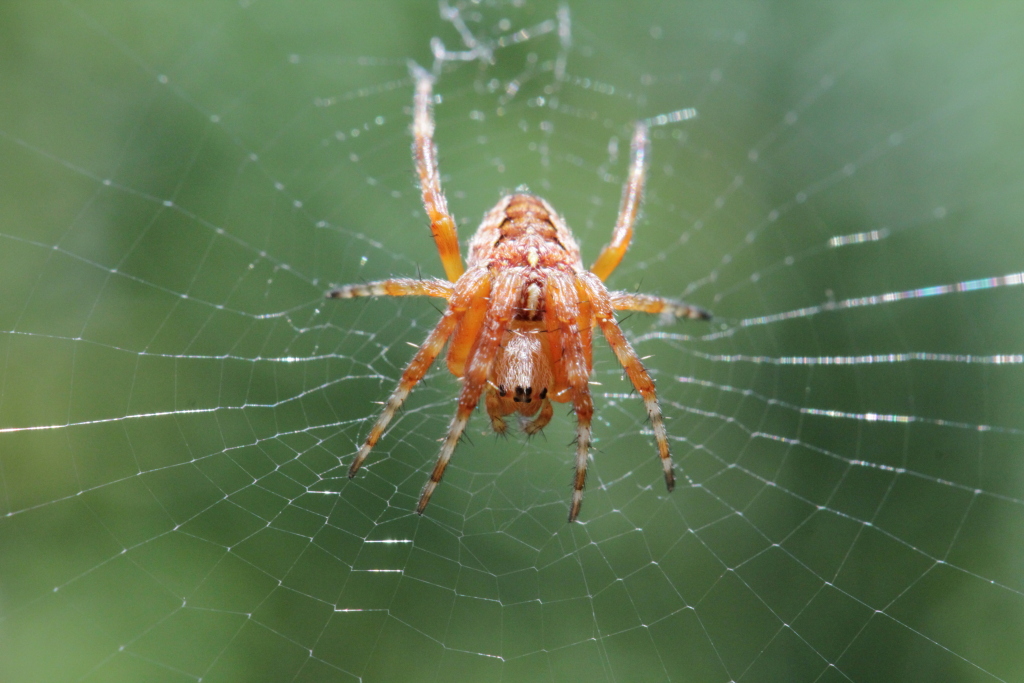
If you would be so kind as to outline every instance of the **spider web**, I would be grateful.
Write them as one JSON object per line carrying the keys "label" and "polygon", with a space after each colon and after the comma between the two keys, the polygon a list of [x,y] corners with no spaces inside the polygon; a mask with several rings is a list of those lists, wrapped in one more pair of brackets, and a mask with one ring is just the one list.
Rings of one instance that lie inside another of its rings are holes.
{"label": "spider web", "polygon": [[[1020,681],[1024,583],[1022,230],[1020,10],[1008,3],[979,10],[934,4],[860,8],[814,3],[639,3],[625,17],[612,6],[540,2],[376,3],[61,3],[3,5],[0,216],[0,678],[6,681],[419,680]],[[632,316],[622,323],[658,382],[681,481],[668,495],[642,408],[602,341],[595,346],[595,445],[580,523],[565,524],[571,477],[572,416],[558,414],[541,438],[496,440],[478,415],[423,518],[412,512],[453,408],[457,385],[439,362],[353,481],[344,470],[407,360],[439,316],[427,300],[323,301],[330,285],[442,272],[419,201],[409,153],[410,59],[438,68],[437,134],[446,191],[464,240],[500,195],[524,183],[560,209],[592,260],[610,233],[627,164],[630,121],[653,123],[649,191],[633,246],[609,285],[686,299],[715,311],[711,325]]]}

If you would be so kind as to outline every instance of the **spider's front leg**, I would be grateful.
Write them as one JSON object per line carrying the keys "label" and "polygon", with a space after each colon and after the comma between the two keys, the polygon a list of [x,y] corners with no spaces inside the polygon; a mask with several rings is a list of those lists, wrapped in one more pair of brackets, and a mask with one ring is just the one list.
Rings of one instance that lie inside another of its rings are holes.
{"label": "spider's front leg", "polygon": [[583,333],[583,326],[589,331],[589,316],[584,316],[584,326],[580,325],[581,304],[573,280],[562,273],[556,272],[549,276],[546,287],[546,301],[547,311],[545,315],[552,347],[560,352],[555,359],[555,365],[559,368],[558,377],[568,388],[577,420],[575,470],[572,498],[568,518],[569,523],[575,521],[579,515],[586,478],[589,450],[592,438],[591,424],[594,410],[589,388],[590,364],[583,340],[590,341]]}
{"label": "spider's front leg", "polygon": [[458,287],[452,290],[447,310],[404,370],[397,386],[393,391],[384,408],[363,444],[359,449],[350,467],[348,477],[353,478],[372,449],[380,439],[388,425],[413,388],[424,376],[475,299],[486,297],[489,285],[489,275],[485,269],[470,270],[461,280]]}
{"label": "spider's front leg", "polygon": [[635,388],[643,399],[653,430],[663,468],[667,489],[672,492],[674,486],[674,476],[667,434],[662,413],[657,398],[653,381],[640,359],[624,335],[615,318],[611,301],[608,292],[598,278],[591,273],[581,273],[579,280],[584,291],[594,307],[594,315],[598,324],[621,365]]}
{"label": "spider's front leg", "polygon": [[489,296],[490,307],[487,311],[482,328],[464,374],[456,413],[450,425],[430,478],[424,486],[416,512],[422,514],[443,475],[458,442],[473,411],[477,406],[488,379],[503,336],[514,313],[524,282],[523,274],[520,269],[511,269],[494,276]]}

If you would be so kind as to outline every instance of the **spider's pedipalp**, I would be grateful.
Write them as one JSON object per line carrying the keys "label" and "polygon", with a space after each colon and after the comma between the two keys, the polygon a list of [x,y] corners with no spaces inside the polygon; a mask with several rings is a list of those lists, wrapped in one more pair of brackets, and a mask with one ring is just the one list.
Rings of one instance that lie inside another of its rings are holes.
{"label": "spider's pedipalp", "polygon": [[380,439],[391,420],[402,405],[412,389],[425,375],[455,329],[457,324],[475,299],[486,295],[490,280],[486,269],[476,269],[467,273],[449,299],[449,304],[441,319],[418,350],[403,372],[398,385],[394,390],[364,443],[359,449],[350,467],[348,474],[349,478],[353,478],[372,449]]}
{"label": "spider's pedipalp", "polygon": [[395,278],[362,284],[352,284],[343,286],[325,293],[327,298],[345,299],[361,297],[400,296],[425,296],[443,298],[449,298],[453,290],[453,284],[447,281],[433,278],[424,280],[405,278]]}
{"label": "spider's pedipalp", "polygon": [[553,416],[554,412],[551,402],[547,398],[543,398],[540,409],[536,417],[532,420],[526,422],[523,426],[523,430],[528,436],[532,436],[538,433],[549,423]]}
{"label": "spider's pedipalp", "polygon": [[410,73],[416,80],[414,101],[413,138],[413,151],[425,210],[431,222],[431,229],[446,275],[450,281],[455,282],[464,272],[455,222],[448,209],[446,199],[442,190],[437,158],[437,149],[433,139],[435,127],[432,111],[434,77],[425,70],[414,63],[410,63]]}
{"label": "spider's pedipalp", "polygon": [[459,395],[458,406],[449,428],[430,478],[424,487],[417,508],[417,513],[422,514],[444,473],[452,454],[485,387],[502,338],[514,313],[514,309],[523,285],[522,268],[511,268],[494,275],[489,297],[490,305],[487,311],[483,327],[469,359]]}
{"label": "spider's pedipalp", "polygon": [[500,401],[501,395],[494,391],[487,391],[485,398],[485,407],[490,418],[493,431],[501,435],[505,435],[507,430],[507,424],[503,417],[514,412],[514,408],[506,406],[504,402]]}
{"label": "spider's pedipalp", "polygon": [[674,485],[674,476],[667,432],[655,389],[654,382],[617,323],[607,291],[602,283],[592,274],[586,273],[580,275],[580,282],[593,303],[596,320],[610,346],[634,387],[641,394],[654,434],[663,468],[667,489],[672,492]]}
{"label": "spider's pedipalp", "polygon": [[618,217],[611,240],[602,250],[590,271],[603,281],[611,274],[621,261],[629,246],[632,237],[634,226],[638,216],[646,178],[646,161],[648,142],[648,128],[642,121],[636,121],[631,146],[631,158],[629,176],[623,190]]}

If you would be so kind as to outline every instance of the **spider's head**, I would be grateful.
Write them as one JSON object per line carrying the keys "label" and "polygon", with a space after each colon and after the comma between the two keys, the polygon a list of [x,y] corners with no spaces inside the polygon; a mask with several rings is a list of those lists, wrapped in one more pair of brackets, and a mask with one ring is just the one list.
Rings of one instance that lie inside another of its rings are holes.
{"label": "spider's head", "polygon": [[551,369],[547,351],[541,336],[543,330],[526,328],[506,330],[503,340],[503,344],[496,359],[493,381],[499,400],[509,412],[518,412],[524,415],[532,415],[538,410],[543,400],[547,398],[551,381]]}
{"label": "spider's head", "polygon": [[547,397],[548,387],[543,388],[534,396],[532,385],[524,387],[521,385],[515,385],[514,390],[500,383],[497,390],[500,398],[509,398],[516,403],[529,403],[535,400],[542,400]]}

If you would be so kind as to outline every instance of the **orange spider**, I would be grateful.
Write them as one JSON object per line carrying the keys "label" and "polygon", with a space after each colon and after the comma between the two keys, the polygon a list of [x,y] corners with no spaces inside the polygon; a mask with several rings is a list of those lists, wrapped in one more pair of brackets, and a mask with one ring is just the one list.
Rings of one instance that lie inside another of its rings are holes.
{"label": "orange spider", "polygon": [[589,271],[583,267],[579,247],[565,222],[544,199],[524,193],[504,197],[488,212],[469,244],[469,256],[464,270],[455,225],[440,184],[432,109],[433,76],[413,64],[416,86],[414,100],[413,151],[425,207],[448,280],[395,279],[345,286],[327,293],[330,298],[420,295],[447,299],[447,309],[403,372],[399,382],[350,467],[348,476],[353,478],[406,398],[448,343],[447,367],[462,382],[456,410],[432,473],[421,494],[416,513],[423,513],[482,394],[494,431],[506,432],[505,416],[519,412],[525,433],[533,435],[547,425],[553,414],[552,402],[571,402],[577,419],[574,489],[568,519],[574,522],[580,512],[591,437],[593,403],[587,383],[592,369],[592,341],[594,325],[599,327],[644,403],[651,423],[669,492],[675,486],[668,440],[653,381],[615,320],[614,310],[630,310],[707,320],[711,314],[695,306],[654,296],[607,290],[603,282],[619,264],[630,242],[643,191],[648,140],[646,125],[637,121],[631,147],[631,164],[612,238]]}

